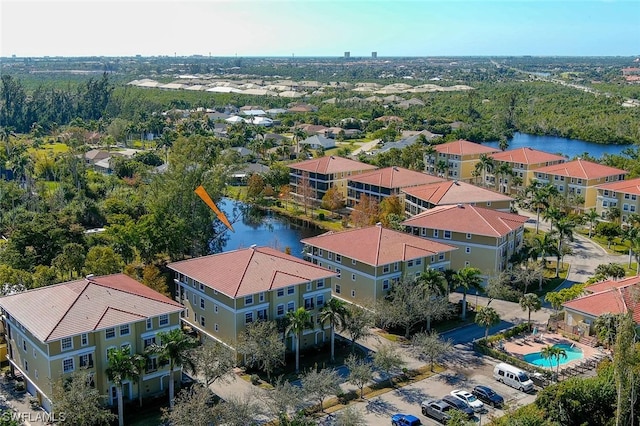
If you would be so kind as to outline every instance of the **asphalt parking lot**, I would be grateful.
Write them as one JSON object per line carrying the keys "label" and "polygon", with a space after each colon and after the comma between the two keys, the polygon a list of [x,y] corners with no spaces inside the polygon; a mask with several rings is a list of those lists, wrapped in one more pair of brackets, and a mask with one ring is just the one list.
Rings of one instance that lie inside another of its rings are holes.
{"label": "asphalt parking lot", "polygon": [[[420,403],[427,399],[434,398],[439,399],[455,389],[463,389],[471,391],[475,385],[487,385],[505,398],[505,404],[511,407],[525,405],[531,403],[535,400],[535,393],[529,394],[516,390],[493,379],[492,375],[493,365],[485,361],[483,368],[475,369],[475,373],[468,375],[449,370],[419,382],[411,384],[371,399],[358,403],[357,408],[363,415],[368,424],[375,425],[390,424],[391,415],[398,413],[412,414],[421,419],[423,425],[439,425],[436,420],[423,416],[421,412]],[[489,407],[485,403],[486,411],[480,416],[476,413],[475,422],[482,424],[488,424],[490,416],[503,416],[503,410]],[[332,424],[328,422],[324,424]]]}

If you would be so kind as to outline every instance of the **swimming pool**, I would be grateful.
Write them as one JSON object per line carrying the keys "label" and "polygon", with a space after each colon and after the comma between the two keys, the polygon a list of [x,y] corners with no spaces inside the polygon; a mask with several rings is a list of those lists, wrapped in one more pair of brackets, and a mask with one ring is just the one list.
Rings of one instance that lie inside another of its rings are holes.
{"label": "swimming pool", "polygon": [[[567,357],[560,357],[559,364],[562,365],[575,360],[582,359],[584,355],[581,349],[572,344],[557,344],[552,346],[554,347],[564,349],[566,353]],[[541,367],[558,367],[558,362],[557,358],[547,359],[543,358],[541,352],[536,352],[524,355],[523,359],[529,363]]]}

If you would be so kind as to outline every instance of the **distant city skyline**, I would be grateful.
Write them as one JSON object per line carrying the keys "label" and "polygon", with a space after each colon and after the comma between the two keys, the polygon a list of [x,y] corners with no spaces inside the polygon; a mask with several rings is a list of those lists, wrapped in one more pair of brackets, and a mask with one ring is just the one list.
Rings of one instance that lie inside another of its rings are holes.
{"label": "distant city skyline", "polygon": [[67,1],[47,0],[0,0],[0,56],[36,57],[49,56],[218,56],[342,57],[346,51],[353,57],[371,57],[372,52],[377,52],[378,57],[413,56],[640,56],[640,0],[465,0],[232,0],[200,0],[180,2],[173,0],[106,1],[102,0]]}

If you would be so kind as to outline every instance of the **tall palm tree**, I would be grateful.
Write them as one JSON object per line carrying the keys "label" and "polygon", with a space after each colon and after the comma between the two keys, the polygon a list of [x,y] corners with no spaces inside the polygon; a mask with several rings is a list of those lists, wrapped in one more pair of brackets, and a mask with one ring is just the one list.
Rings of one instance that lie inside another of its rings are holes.
{"label": "tall palm tree", "polygon": [[583,217],[585,221],[589,224],[589,232],[588,237],[591,238],[594,224],[596,223],[600,216],[595,209],[593,209],[593,208],[583,214]]}
{"label": "tall palm tree", "polygon": [[558,195],[558,191],[556,187],[550,184],[543,185],[538,180],[533,180],[526,191],[531,196],[530,203],[535,209],[537,217],[536,218],[536,235],[539,231],[540,212],[550,206],[550,199],[554,196]]}
{"label": "tall palm tree", "polygon": [[303,129],[297,128],[293,130],[293,139],[296,145],[296,155],[300,153],[300,147],[299,142],[307,137],[307,133],[302,130]]}
{"label": "tall palm tree", "polygon": [[550,232],[553,232],[553,228],[560,219],[565,216],[563,212],[556,206],[549,206],[543,213],[543,219],[550,221]]}
{"label": "tall palm tree", "polygon": [[565,238],[570,241],[573,241],[573,232],[575,227],[575,223],[570,219],[566,218],[562,218],[556,223],[556,227],[558,234],[558,244],[556,256],[557,256],[556,277],[559,277],[560,262],[563,255],[562,250],[562,245]]}
{"label": "tall palm tree", "polygon": [[528,311],[528,322],[529,328],[531,331],[531,312],[540,310],[542,306],[540,299],[536,294],[532,293],[527,293],[520,298],[519,303],[522,309]]}
{"label": "tall palm tree", "polygon": [[119,426],[124,426],[123,398],[122,385],[125,380],[132,379],[135,375],[135,369],[132,360],[129,347],[111,349],[108,353],[108,365],[106,372],[109,379],[116,387],[118,411]]}
{"label": "tall palm tree", "polygon": [[304,329],[312,326],[310,313],[303,307],[299,307],[298,309],[287,313],[286,318],[288,323],[285,329],[285,336],[291,334],[295,342],[296,364],[295,371],[299,372],[299,354],[301,335]]}
{"label": "tall palm tree", "polygon": [[466,320],[466,312],[467,302],[466,298],[468,290],[473,289],[480,290],[482,283],[481,271],[477,268],[473,267],[465,267],[456,272],[454,280],[455,284],[463,289],[462,310],[461,319]]}
{"label": "tall palm tree", "polygon": [[169,390],[170,408],[174,407],[174,369],[177,367],[187,366],[192,372],[195,368],[193,361],[188,356],[190,350],[197,346],[197,342],[194,339],[183,333],[181,329],[174,329],[167,332],[160,332],[156,335],[160,340],[160,344],[153,344],[147,348],[150,354],[158,354],[161,360],[169,363]]}
{"label": "tall palm tree", "polygon": [[486,179],[487,173],[493,173],[493,168],[495,164],[493,159],[489,155],[485,154],[481,154],[479,158],[479,162],[475,165],[482,174],[482,185],[486,187],[487,183]]}
{"label": "tall palm tree", "polygon": [[495,309],[488,306],[484,306],[479,309],[476,314],[475,319],[476,324],[480,326],[485,328],[485,341],[488,337],[489,328],[496,325],[500,323],[501,320],[499,315]]}
{"label": "tall palm tree", "polygon": [[[513,176],[514,173],[512,168],[509,163],[501,162],[495,169],[495,174],[504,180],[505,178]],[[508,183],[504,184],[503,189],[499,188],[500,182],[499,184],[499,179],[496,179],[496,188],[502,193],[507,193],[510,191],[510,187]]]}
{"label": "tall palm tree", "polygon": [[336,298],[331,298],[320,311],[320,319],[323,326],[327,323],[330,323],[331,343],[331,354],[330,359],[332,363],[335,359],[335,328],[338,327],[343,328],[345,324],[348,313],[345,302]]}
{"label": "tall palm tree", "polygon": [[132,361],[134,369],[134,376],[132,377],[137,383],[139,402],[139,406],[142,407],[142,383],[144,374],[145,374],[148,358],[145,354],[139,354],[137,353],[132,355]]}
{"label": "tall palm tree", "polygon": [[541,349],[541,356],[545,359],[551,359],[552,361],[551,365],[553,369],[553,360],[556,359],[556,375],[559,371],[560,361],[561,358],[567,358],[566,350],[560,347],[556,346],[546,346]]}
{"label": "tall palm tree", "polygon": [[536,255],[536,259],[540,257],[540,263],[543,267],[542,271],[543,273],[540,278],[539,285],[541,288],[544,274],[544,270],[546,269],[546,257],[550,255],[555,255],[557,251],[557,245],[556,234],[552,232],[544,233],[541,238],[536,237],[532,239],[533,247],[533,251]]}
{"label": "tall palm tree", "polygon": [[617,332],[621,319],[621,314],[604,313],[596,318],[594,324],[594,328],[599,339],[603,343],[606,348],[612,348],[616,341]]}
{"label": "tall palm tree", "polygon": [[[447,280],[442,272],[431,268],[429,268],[420,274],[416,280],[416,285],[422,287],[425,297],[432,301],[432,297],[440,298],[448,294],[448,284]],[[426,327],[428,332],[431,328],[431,320],[434,312],[425,313],[427,322]]]}

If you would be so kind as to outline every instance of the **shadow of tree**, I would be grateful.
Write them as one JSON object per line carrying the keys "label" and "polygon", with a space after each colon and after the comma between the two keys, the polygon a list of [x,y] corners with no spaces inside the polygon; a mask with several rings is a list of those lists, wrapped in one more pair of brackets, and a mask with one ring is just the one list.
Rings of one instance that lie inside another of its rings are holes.
{"label": "shadow of tree", "polygon": [[444,373],[438,376],[438,380],[442,381],[448,385],[452,385],[450,386],[465,384],[468,380],[466,376],[460,373]]}
{"label": "shadow of tree", "polygon": [[398,408],[394,405],[390,403],[379,398],[375,398],[377,399],[369,400],[366,406],[366,413],[373,413],[377,415],[387,415],[392,413],[398,411]]}
{"label": "shadow of tree", "polygon": [[419,389],[415,389],[399,388],[393,392],[400,397],[404,401],[413,404],[420,404],[424,400],[432,397],[432,396]]}

